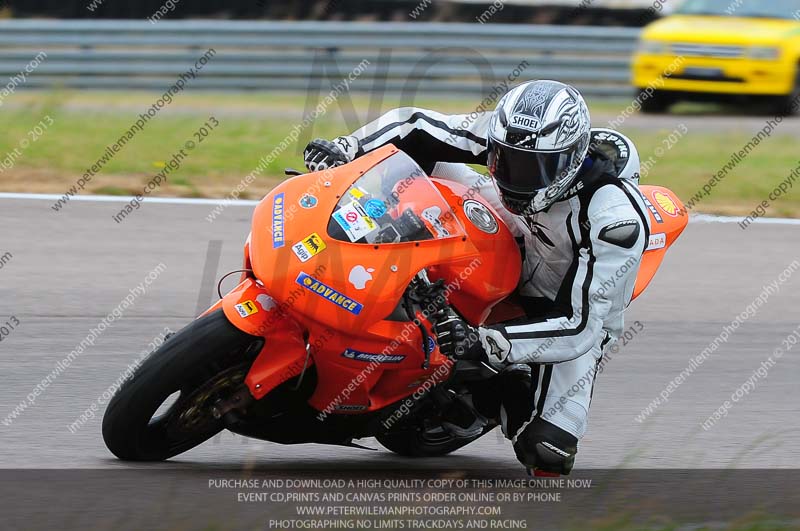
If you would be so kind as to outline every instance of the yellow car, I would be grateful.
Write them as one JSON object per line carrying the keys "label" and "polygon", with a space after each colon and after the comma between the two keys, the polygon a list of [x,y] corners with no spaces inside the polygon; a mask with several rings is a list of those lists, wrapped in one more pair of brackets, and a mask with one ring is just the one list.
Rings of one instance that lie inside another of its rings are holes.
{"label": "yellow car", "polygon": [[633,83],[640,92],[639,99],[644,112],[664,112],[679,100],[769,102],[779,114],[797,114],[800,101],[800,0],[687,0],[672,14],[645,27],[633,61]]}

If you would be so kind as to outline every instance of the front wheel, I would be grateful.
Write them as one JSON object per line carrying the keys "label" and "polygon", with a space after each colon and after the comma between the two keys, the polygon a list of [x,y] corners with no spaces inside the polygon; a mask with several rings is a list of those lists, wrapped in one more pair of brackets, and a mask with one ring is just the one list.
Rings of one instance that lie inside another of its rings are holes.
{"label": "front wheel", "polygon": [[641,108],[641,112],[645,114],[663,114],[668,112],[670,108],[676,101],[673,96],[662,91],[654,91],[649,95],[644,89],[639,92],[637,99],[640,101]]}
{"label": "front wheel", "polygon": [[792,91],[788,95],[775,98],[774,101],[773,112],[781,116],[790,117],[800,115],[800,66],[799,66]]}
{"label": "front wheel", "polygon": [[229,397],[243,385],[244,379],[253,361],[261,349],[263,339],[244,333],[232,325],[220,309],[196,320],[171,337],[157,350],[147,358],[111,399],[104,416],[102,430],[105,443],[109,450],[120,459],[138,461],[161,461],[182,453],[202,443],[223,429],[225,422],[212,412],[216,404]]}

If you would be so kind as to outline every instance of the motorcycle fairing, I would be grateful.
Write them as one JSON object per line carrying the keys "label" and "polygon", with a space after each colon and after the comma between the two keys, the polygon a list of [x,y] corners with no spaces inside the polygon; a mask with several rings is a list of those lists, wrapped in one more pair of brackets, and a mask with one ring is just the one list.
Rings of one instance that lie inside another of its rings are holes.
{"label": "motorcycle fairing", "polygon": [[[297,176],[282,183],[270,192],[254,210],[250,248],[251,260],[256,279],[265,279],[267,291],[277,300],[291,301],[291,311],[338,330],[363,330],[386,317],[393,311],[412,277],[429,266],[447,261],[477,257],[480,253],[462,231],[445,238],[375,244],[355,243],[334,238],[328,234],[334,212],[347,197],[352,184],[372,169],[391,157],[409,158],[390,145],[368,154],[347,165],[330,170]],[[274,239],[274,202],[277,195],[282,197],[284,217],[281,230],[285,244],[276,246]],[[427,200],[431,205],[446,204],[425,176],[431,192]]]}
{"label": "motorcycle fairing", "polygon": [[[426,318],[417,322],[390,319],[413,276],[425,268],[454,288],[448,292],[454,305],[476,324],[516,287],[520,266],[519,251],[510,233],[494,212],[484,205],[476,207],[490,211],[498,228],[490,233],[479,230],[465,215],[462,196],[467,197],[466,188],[430,180],[406,155],[389,145],[343,167],[296,177],[277,186],[255,209],[248,253],[256,278],[264,279],[266,285],[243,284],[227,297],[223,307],[232,323],[251,334],[264,336],[263,321],[267,313],[257,302],[263,294],[281,303],[290,317],[285,325],[294,329],[286,346],[271,347],[286,330],[277,331],[255,362],[246,383],[257,399],[284,380],[275,375],[298,375],[306,358],[303,346],[307,343],[319,379],[309,405],[323,412],[356,414],[380,409],[447,378],[451,362],[439,353]],[[384,213],[396,220],[409,210],[428,227],[431,238],[387,243],[355,243],[332,232],[330,205],[339,211],[366,191],[353,192],[374,170],[393,172],[398,167],[407,168],[420,178],[402,181],[401,199]],[[280,226],[280,242],[275,240],[276,215]],[[249,315],[248,300],[257,306],[258,312]],[[284,357],[277,352],[285,347],[291,352]],[[422,325],[428,338],[424,348]],[[424,366],[427,348],[430,360]],[[472,264],[468,277],[463,273]],[[276,201],[282,208],[276,212]]]}
{"label": "motorcycle fairing", "polygon": [[650,239],[642,258],[634,289],[632,300],[638,297],[646,288],[654,277],[669,248],[677,239],[688,225],[689,217],[688,212],[679,198],[670,190],[664,187],[648,185],[640,185],[640,190],[645,200],[650,221]]}
{"label": "motorcycle fairing", "polygon": [[446,285],[452,287],[448,295],[448,302],[455,307],[464,318],[474,326],[483,325],[495,306],[516,289],[521,275],[522,261],[519,247],[510,231],[490,204],[465,185],[452,181],[433,178],[434,183],[445,198],[453,212],[466,217],[466,211],[476,203],[482,206],[482,215],[492,215],[495,224],[489,229],[476,225],[467,217],[464,224],[469,240],[476,246],[480,254],[477,258],[441,263],[428,268],[428,276],[432,281],[443,279]]}
{"label": "motorcycle fairing", "polygon": [[226,317],[234,326],[251,335],[265,338],[265,343],[248,372],[245,382],[254,398],[259,399],[282,383],[300,374],[304,367],[310,367],[315,362],[307,355],[306,344],[302,328],[288,313],[285,306],[280,304],[272,298],[258,281],[252,278],[246,278],[220,301]]}

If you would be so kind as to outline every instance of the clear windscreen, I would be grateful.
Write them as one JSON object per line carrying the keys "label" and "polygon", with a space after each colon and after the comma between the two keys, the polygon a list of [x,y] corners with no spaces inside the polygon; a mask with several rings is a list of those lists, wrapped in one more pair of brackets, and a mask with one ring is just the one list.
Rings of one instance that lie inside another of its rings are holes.
{"label": "clear windscreen", "polygon": [[398,243],[461,236],[466,233],[447,203],[423,170],[406,154],[398,152],[374,166],[349,187],[335,207],[328,225],[328,233],[332,238],[342,241],[373,244]]}

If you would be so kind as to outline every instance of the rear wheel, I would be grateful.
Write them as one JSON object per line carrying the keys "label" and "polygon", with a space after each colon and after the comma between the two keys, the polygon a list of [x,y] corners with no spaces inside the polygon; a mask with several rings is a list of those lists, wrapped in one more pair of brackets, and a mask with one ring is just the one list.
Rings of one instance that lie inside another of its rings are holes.
{"label": "rear wheel", "polygon": [[111,399],[103,419],[103,438],[109,450],[120,459],[139,461],[161,461],[182,453],[202,443],[223,429],[224,422],[215,411],[215,405],[228,398],[241,388],[251,365],[261,348],[263,340],[240,331],[229,322],[221,309],[196,320],[171,337],[140,366]]}
{"label": "rear wheel", "polygon": [[469,438],[458,438],[453,436],[440,426],[429,427],[425,429],[399,431],[376,435],[378,442],[390,451],[406,457],[436,457],[449,454],[475,441],[496,427],[496,424],[490,423],[480,434]]}

